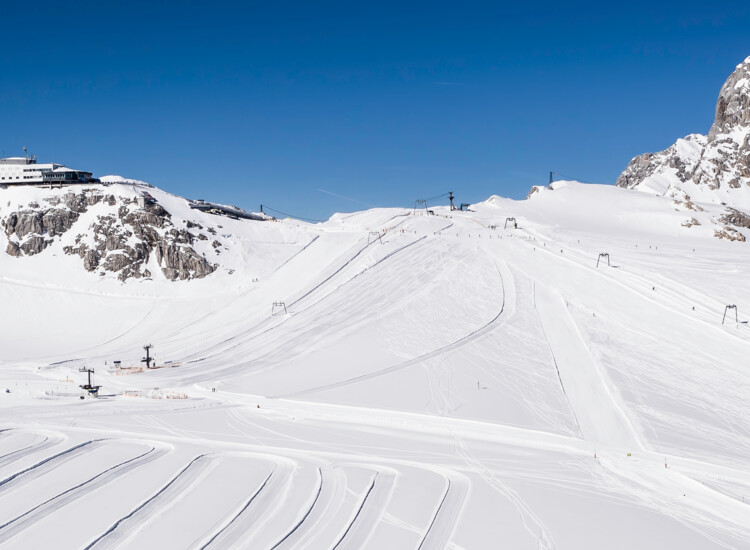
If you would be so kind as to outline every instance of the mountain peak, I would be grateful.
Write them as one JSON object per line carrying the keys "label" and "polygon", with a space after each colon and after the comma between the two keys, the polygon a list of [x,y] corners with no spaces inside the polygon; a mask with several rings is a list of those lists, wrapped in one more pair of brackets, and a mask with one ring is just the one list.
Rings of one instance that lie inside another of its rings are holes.
{"label": "mountain peak", "polygon": [[737,128],[750,126],[750,55],[744,61],[736,66],[735,70],[726,81],[721,89],[717,103],[715,119],[709,133],[709,141],[713,141],[718,135],[730,132]]}
{"label": "mountain peak", "polygon": [[737,66],[721,88],[717,102],[715,118],[708,135],[692,134],[682,139],[663,151],[656,153],[646,153],[633,158],[617,180],[617,186],[655,193],[664,194],[677,192],[691,196],[695,201],[727,204],[746,209],[750,208],[750,56]]}

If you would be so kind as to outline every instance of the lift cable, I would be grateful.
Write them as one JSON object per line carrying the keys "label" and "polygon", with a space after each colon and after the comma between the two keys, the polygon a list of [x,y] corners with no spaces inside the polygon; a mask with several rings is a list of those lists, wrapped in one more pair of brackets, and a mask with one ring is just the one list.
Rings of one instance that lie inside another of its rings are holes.
{"label": "lift cable", "polygon": [[261,210],[264,212],[269,211],[274,212],[283,216],[309,222],[323,222],[328,221],[321,219],[307,218],[300,216],[290,214],[273,208],[267,205],[261,205]]}
{"label": "lift cable", "polygon": [[[304,221],[318,223],[328,221],[322,219],[308,218],[291,214],[278,210],[267,205],[263,204],[261,207],[261,211],[265,213],[267,211],[273,212],[282,216],[296,219]],[[450,192],[445,192],[445,193],[425,199],[422,199],[426,202],[428,202],[449,196]],[[413,206],[409,206],[408,208],[413,208]]]}

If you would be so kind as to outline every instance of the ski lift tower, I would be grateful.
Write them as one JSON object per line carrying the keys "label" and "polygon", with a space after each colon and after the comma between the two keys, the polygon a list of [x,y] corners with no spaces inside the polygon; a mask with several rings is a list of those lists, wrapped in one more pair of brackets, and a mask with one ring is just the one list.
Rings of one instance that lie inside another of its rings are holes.
{"label": "ski lift tower", "polygon": [[91,395],[98,398],[98,392],[101,386],[99,385],[92,385],[92,374],[94,373],[94,369],[87,369],[84,365],[78,372],[86,372],[88,376],[88,380],[87,384],[78,386],[82,389],[86,391]]}
{"label": "ski lift tower", "polygon": [[[727,305],[725,308],[724,315],[722,319],[722,324],[724,324],[727,314],[728,310],[734,310],[735,314],[736,322],[737,325],[739,325],[738,316],[737,306],[733,304],[731,305]],[[730,319],[731,321],[731,317],[730,315]]]}
{"label": "ski lift tower", "polygon": [[151,368],[151,362],[154,361],[154,358],[150,356],[150,349],[153,347],[151,343],[147,345],[142,348],[146,351],[146,355],[141,361],[142,363],[146,363],[146,368],[149,369]]}
{"label": "ski lift tower", "polygon": [[448,196],[450,203],[450,211],[452,211],[456,210],[456,208],[454,204],[454,196],[452,191],[449,191],[449,198]]}

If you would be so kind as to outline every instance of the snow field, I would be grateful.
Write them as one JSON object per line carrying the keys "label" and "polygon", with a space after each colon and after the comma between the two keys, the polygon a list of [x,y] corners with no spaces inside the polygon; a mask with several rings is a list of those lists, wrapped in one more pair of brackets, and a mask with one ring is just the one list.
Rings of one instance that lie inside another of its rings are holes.
{"label": "snow field", "polygon": [[[39,272],[29,277],[4,258],[0,296],[10,310],[35,312],[3,326],[0,376],[13,393],[0,395],[7,430],[0,433],[0,535],[10,548],[45,547],[58,538],[76,548],[491,548],[501,543],[510,548],[747,548],[750,539],[748,398],[750,383],[743,368],[750,338],[746,323],[720,324],[724,304],[737,302],[741,322],[750,300],[746,284],[750,263],[744,244],[720,242],[706,229],[681,226],[688,212],[675,210],[673,200],[617,189],[563,182],[523,202],[494,198],[463,213],[435,207],[436,217],[382,209],[336,217],[326,224],[221,222],[223,232],[251,267],[186,284],[156,281],[116,284],[70,275],[50,283]],[[123,377],[107,371],[103,361],[138,364],[142,344],[154,342],[157,359],[182,361],[182,366]],[[104,397],[79,401],[76,390],[82,365],[94,366]],[[187,394],[184,400],[125,398],[120,391],[157,389]],[[193,215],[181,201],[154,191],[176,218]],[[286,301],[288,314],[270,315],[273,301]],[[598,253],[610,252],[612,265],[595,268]],[[518,219],[519,229],[501,229],[506,216]],[[35,327],[50,333],[39,339]]]}

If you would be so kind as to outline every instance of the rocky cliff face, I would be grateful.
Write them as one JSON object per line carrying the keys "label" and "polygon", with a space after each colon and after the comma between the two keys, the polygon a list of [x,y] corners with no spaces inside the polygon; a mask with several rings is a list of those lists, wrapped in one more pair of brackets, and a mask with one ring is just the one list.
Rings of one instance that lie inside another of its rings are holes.
{"label": "rocky cliff face", "polygon": [[718,203],[723,202],[750,209],[750,56],[738,65],[722,87],[717,101],[715,118],[707,136],[691,134],[665,150],[655,154],[647,153],[634,158],[617,180],[617,186],[665,194],[686,193],[698,200]]}
{"label": "rocky cliff face", "polygon": [[176,226],[169,212],[153,200],[132,194],[108,193],[106,187],[98,186],[94,188],[73,189],[63,194],[52,194],[31,202],[0,218],[0,224],[8,239],[6,253],[19,258],[43,253],[49,247],[59,241],[65,254],[80,256],[85,270],[105,275],[112,272],[121,280],[153,276],[150,268],[158,267],[164,276],[171,281],[206,277],[218,267],[196,251],[196,242],[214,240],[210,249],[217,254],[224,245],[213,237],[215,230],[184,219],[180,227]]}

